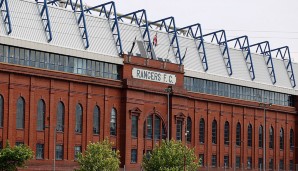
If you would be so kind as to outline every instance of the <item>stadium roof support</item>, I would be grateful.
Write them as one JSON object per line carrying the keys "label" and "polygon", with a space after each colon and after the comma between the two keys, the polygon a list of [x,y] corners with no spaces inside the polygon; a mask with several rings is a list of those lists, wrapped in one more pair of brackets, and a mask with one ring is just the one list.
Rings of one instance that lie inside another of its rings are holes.
{"label": "stadium roof support", "polygon": [[[231,76],[233,74],[232,69],[232,67],[230,57],[229,50],[226,37],[226,34],[224,30],[221,30],[217,31],[203,35],[203,37],[210,36],[212,36],[211,42],[214,42],[212,41],[216,40],[216,42],[219,46],[221,51],[224,62],[229,75]],[[221,48],[222,46],[223,48],[223,49]]]}
{"label": "stadium roof support", "polygon": [[293,69],[292,64],[290,53],[289,47],[287,46],[285,46],[283,47],[271,50],[271,52],[276,51],[277,53],[276,52],[276,57],[280,57],[279,56],[282,58],[286,68],[291,84],[293,88],[297,86],[296,85],[294,73]]}
{"label": "stadium roof support", "polygon": [[[77,18],[77,23],[79,27],[81,34],[82,40],[83,38],[85,48],[87,49],[89,46],[89,42],[88,33],[87,29],[85,16],[84,11],[82,0],[76,0],[75,4],[74,2],[73,4],[72,0],[67,0],[65,8],[69,5],[71,5],[72,10],[77,14],[78,12],[79,16]],[[77,6],[79,6],[79,10],[77,10]],[[80,1],[80,4],[78,5],[78,1]]]}
{"label": "stadium roof support", "polygon": [[[197,24],[195,24],[181,28],[177,29],[178,34],[182,34],[187,37],[189,37],[189,36],[193,38],[196,44],[198,53],[199,53],[199,56],[201,59],[202,64],[205,71],[209,70],[208,69],[207,57],[206,54],[203,40],[201,26],[198,22]],[[184,58],[181,59],[184,60]]]}
{"label": "stadium roof support", "polygon": [[[50,42],[52,40],[52,36],[51,25],[49,14],[47,3],[47,0],[40,1],[38,0],[34,0],[37,2],[39,11],[40,13],[41,19],[44,26],[44,29],[46,33],[48,42]],[[39,5],[40,4],[41,4],[43,5]],[[39,7],[41,6],[41,8]]]}
{"label": "stadium roof support", "polygon": [[249,46],[249,41],[247,36],[242,36],[240,37],[234,38],[226,41],[229,42],[235,42],[234,47],[234,48],[238,47],[243,51],[241,52],[246,51],[246,55],[244,55],[247,67],[250,74],[251,79],[253,80],[255,79],[255,75],[253,63],[251,55],[250,47]]}
{"label": "stadium roof support", "polygon": [[132,18],[130,20],[131,25],[133,22],[141,28],[142,27],[145,29],[140,29],[142,33],[142,37],[146,46],[147,46],[146,50],[148,55],[152,58],[153,60],[154,56],[152,49],[152,45],[151,42],[149,29],[148,26],[148,22],[146,12],[144,9],[140,10],[133,12],[120,16],[118,16],[118,19],[124,21],[121,19],[128,16],[132,16]]}
{"label": "stadium roof support", "polygon": [[169,36],[172,35],[172,39],[170,41],[170,47],[171,45],[174,51],[174,55],[175,53],[176,58],[178,58],[180,66],[181,64],[182,66],[182,59],[181,57],[179,44],[177,36],[177,31],[175,23],[174,17],[169,17],[160,20],[148,23],[149,26],[158,24],[159,22],[160,24],[161,25],[157,25],[160,31],[163,27],[165,30],[169,35]]}
{"label": "stadium roof support", "polygon": [[3,23],[5,24],[5,26],[8,36],[12,31],[12,26],[11,22],[9,9],[8,5],[8,1],[6,0],[0,0],[0,8],[2,15],[3,19]]}
{"label": "stadium roof support", "polygon": [[[270,45],[268,41],[266,41],[258,43],[248,46],[251,47],[257,46],[256,51],[256,53],[259,53],[263,55],[263,56],[268,58],[267,60],[265,57],[265,60],[270,77],[273,84],[277,83],[276,82],[276,78],[273,64],[271,52],[270,47]],[[246,46],[245,48],[247,48]]]}
{"label": "stadium roof support", "polygon": [[86,9],[85,12],[89,13],[93,13],[90,11],[95,10],[96,10],[99,12],[99,16],[103,15],[108,19],[109,25],[110,23],[112,33],[115,40],[116,46],[119,54],[121,55],[123,52],[122,44],[121,39],[118,22],[118,20],[115,3],[112,1],[110,2],[109,2]]}

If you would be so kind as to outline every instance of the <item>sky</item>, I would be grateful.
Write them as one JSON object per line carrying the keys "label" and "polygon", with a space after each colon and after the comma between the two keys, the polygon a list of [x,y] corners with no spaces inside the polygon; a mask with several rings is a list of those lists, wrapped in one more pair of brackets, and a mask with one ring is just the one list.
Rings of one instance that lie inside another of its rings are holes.
{"label": "sky", "polygon": [[[298,63],[298,0],[182,0],[114,0],[116,7],[118,13],[124,14],[142,9],[146,9],[148,20],[154,21],[171,16],[175,17],[176,27],[180,28],[197,23],[201,23],[203,34],[205,34],[222,29],[226,31],[227,35],[227,39],[245,35],[249,37],[250,44],[253,44],[269,40],[271,49],[273,49],[285,46],[289,46],[292,58],[294,62]],[[84,4],[91,6],[102,4],[110,1],[104,0],[83,0]]]}

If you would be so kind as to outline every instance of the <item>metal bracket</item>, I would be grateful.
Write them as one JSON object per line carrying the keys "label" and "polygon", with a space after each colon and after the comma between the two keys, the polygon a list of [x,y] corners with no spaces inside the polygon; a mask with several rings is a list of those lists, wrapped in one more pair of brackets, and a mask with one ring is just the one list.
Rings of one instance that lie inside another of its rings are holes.
{"label": "metal bracket", "polygon": [[[201,59],[202,64],[205,71],[209,70],[208,69],[207,57],[206,54],[203,40],[202,33],[201,25],[198,23],[196,24],[195,24],[181,28],[177,29],[177,33],[181,35],[181,34],[187,37],[192,37],[194,40],[197,47],[197,50]],[[184,60],[184,58],[181,59]]]}
{"label": "metal bracket", "polygon": [[[179,63],[181,66],[182,64],[182,60],[180,52],[179,44],[177,36],[177,32],[175,22],[174,17],[169,17],[160,20],[148,23],[149,26],[153,25],[157,25],[160,31],[163,27],[168,34],[173,36],[171,40],[170,41],[170,46],[172,46],[175,55],[177,59],[178,57]],[[161,24],[158,24],[159,23]]]}
{"label": "metal bracket", "polygon": [[121,38],[119,29],[118,20],[115,4],[113,1],[92,7],[85,10],[83,10],[87,13],[92,13],[93,10],[99,12],[99,16],[104,15],[108,20],[111,27],[111,29],[113,36],[115,40],[116,45],[119,55],[122,55],[123,51]]}
{"label": "metal bracket", "polygon": [[[217,44],[218,44],[221,51],[224,62],[229,75],[230,77],[233,74],[232,69],[232,67],[230,57],[229,50],[226,37],[226,34],[224,30],[221,30],[217,31],[203,35],[203,37],[210,36],[212,36],[211,42],[213,42],[215,39]],[[223,48],[223,49],[221,48],[222,46]]]}
{"label": "metal bracket", "polygon": [[8,4],[8,1],[6,0],[0,0],[0,9],[3,17],[3,21],[6,27],[5,26],[8,36],[12,31],[12,27],[10,15]]}
{"label": "metal bracket", "polygon": [[[74,2],[73,4],[72,0],[67,0],[65,7],[66,9],[68,5],[70,5],[75,14],[79,13],[79,17],[77,19],[77,23],[79,27],[82,39],[83,39],[85,48],[86,50],[89,46],[89,42],[88,33],[87,29],[85,16],[83,6],[82,0],[76,0],[75,4]],[[77,10],[77,5],[79,8],[79,10]],[[80,4],[78,4],[78,1],[80,1]]]}
{"label": "metal bracket", "polygon": [[276,52],[276,57],[280,56],[282,58],[285,65],[285,67],[287,71],[287,73],[289,77],[291,84],[293,88],[297,86],[296,85],[294,73],[293,69],[292,64],[290,53],[289,47],[287,46],[285,46],[283,47],[271,50],[271,52]]}
{"label": "metal bracket", "polygon": [[[266,61],[266,58],[265,59],[265,60],[267,67],[272,83],[274,84],[276,83],[276,79],[273,63],[271,53],[270,46],[268,41],[264,41],[264,42],[257,43],[249,46],[250,47],[257,46],[256,51],[256,53],[259,53],[264,56],[268,58]],[[246,46],[245,48],[247,48]]]}
{"label": "metal bracket", "polygon": [[[47,3],[47,0],[42,1],[36,0],[35,0],[38,6],[39,11],[40,11],[40,15],[42,20],[43,26],[44,24],[44,29],[47,35],[48,42],[50,42],[52,39],[52,35],[50,19],[49,14]],[[40,10],[40,6],[40,5],[38,4],[43,4],[41,8]]]}
{"label": "metal bracket", "polygon": [[132,18],[129,18],[131,24],[134,23],[140,27],[140,28],[142,27],[145,29],[140,29],[142,33],[142,37],[146,46],[147,46],[146,50],[148,55],[153,59],[154,58],[154,54],[153,54],[151,41],[150,34],[148,26],[148,22],[146,12],[143,8],[142,10],[140,10],[133,12],[120,16],[118,16],[118,20],[122,20],[123,22],[123,18],[125,18],[129,16],[132,16]]}
{"label": "metal bracket", "polygon": [[251,79],[253,80],[255,79],[255,75],[253,63],[251,55],[251,51],[250,50],[248,36],[242,36],[240,37],[234,38],[226,41],[229,42],[235,42],[234,47],[234,48],[238,47],[243,51],[241,52],[246,51],[247,54],[245,55],[244,56],[248,70],[250,74]]}

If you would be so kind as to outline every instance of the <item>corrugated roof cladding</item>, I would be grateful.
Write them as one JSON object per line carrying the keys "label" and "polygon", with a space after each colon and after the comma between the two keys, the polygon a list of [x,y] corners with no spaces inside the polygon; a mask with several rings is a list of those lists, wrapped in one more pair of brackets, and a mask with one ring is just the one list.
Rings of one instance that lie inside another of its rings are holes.
{"label": "corrugated roof cladding", "polygon": [[[229,48],[233,74],[229,77],[219,46],[214,44],[205,43],[206,55],[209,68],[207,72],[204,72],[195,41],[188,37],[178,36],[180,47],[181,57],[185,54],[184,65],[186,72],[186,76],[190,76],[207,79],[223,80],[222,82],[241,85],[247,85],[248,81],[252,87],[260,88],[292,94],[298,94],[298,86],[293,89],[290,82],[284,63],[281,59],[273,59],[273,63],[277,82],[273,86],[269,75],[263,55],[252,54],[252,58],[256,76],[254,81],[251,80],[245,61],[243,52],[240,50]],[[114,38],[112,34],[110,25],[107,19],[100,17],[86,14],[87,29],[89,34],[90,47],[85,50],[84,46],[77,23],[75,14],[70,10],[49,5],[49,11],[53,35],[53,40],[48,44],[56,46],[79,50],[83,52],[90,52],[110,56],[115,58],[119,58]],[[8,37],[40,43],[47,44],[47,39],[37,6],[35,2],[23,0],[9,0],[9,5],[11,14],[12,26],[13,31]],[[158,30],[150,29],[150,34],[152,41],[156,33],[158,38],[158,44],[154,49],[157,58],[169,59],[174,63],[179,63],[174,54],[173,48],[170,45],[170,37],[168,33]],[[131,49],[135,36],[139,41],[143,41],[140,29],[134,25],[125,23],[119,22],[121,40],[123,45],[123,50],[126,54]],[[3,22],[0,25],[0,36],[6,36],[5,28]],[[293,68],[295,76],[298,76],[298,64],[293,62]],[[140,53],[137,44],[133,51],[133,54]],[[225,79],[217,79],[222,76]]]}

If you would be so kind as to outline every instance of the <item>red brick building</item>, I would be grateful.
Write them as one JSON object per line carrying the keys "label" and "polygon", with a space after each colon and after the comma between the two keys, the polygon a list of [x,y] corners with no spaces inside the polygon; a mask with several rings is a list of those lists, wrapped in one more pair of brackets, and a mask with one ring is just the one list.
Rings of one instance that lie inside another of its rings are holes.
{"label": "red brick building", "polygon": [[[267,169],[293,170],[298,162],[298,129],[297,100],[298,90],[295,83],[294,73],[298,74],[298,64],[291,63],[292,71],[283,65],[285,61],[275,59],[271,60],[277,72],[272,71],[273,66],[262,61],[262,55],[246,53],[251,55],[250,62],[254,63],[255,71],[246,63],[248,59],[239,55],[240,50],[230,49],[230,55],[220,50],[222,42],[216,45],[206,43],[203,51],[199,51],[199,58],[195,61],[195,54],[190,52],[187,56],[179,58],[177,48],[179,40],[185,44],[180,50],[187,46],[195,52],[194,44],[184,43],[191,38],[174,35],[169,47],[163,44],[168,40],[162,36],[173,33],[159,33],[158,38],[161,44],[157,46],[148,46],[152,51],[146,51],[147,43],[143,51],[138,36],[137,41],[128,41],[132,33],[127,34],[125,27],[134,30],[135,26],[119,23],[119,29],[123,36],[122,55],[117,56],[118,45],[110,47],[111,42],[104,39],[103,29],[95,32],[90,31],[95,24],[105,20],[86,14],[86,25],[90,27],[89,42],[74,29],[73,34],[59,30],[61,24],[70,22],[69,29],[76,28],[75,18],[57,17],[58,12],[74,17],[71,10],[49,6],[47,10],[52,20],[52,40],[49,40],[50,31],[41,25],[36,28],[28,26],[40,22],[35,2],[14,0],[9,4],[11,11],[12,23],[4,25],[5,29],[0,32],[0,139],[2,146],[7,139],[13,144],[25,143],[35,151],[36,157],[29,164],[28,170],[51,170],[55,167],[59,170],[70,170],[76,167],[75,152],[84,152],[88,143],[100,141],[107,137],[114,143],[114,148],[120,151],[122,168],[129,170],[140,170],[143,156],[151,150],[169,135],[171,139],[180,140],[188,146],[194,148],[196,153],[203,161],[202,169],[230,169],[235,167],[239,169],[259,169],[265,160]],[[28,18],[29,22],[25,22],[18,14]],[[173,48],[174,53],[169,55],[168,47]],[[26,29],[35,31],[26,36]],[[31,12],[25,12],[23,6],[28,7]],[[147,34],[157,32],[151,29]],[[106,41],[101,45],[99,40]],[[197,71],[191,67],[202,69]],[[76,42],[80,37],[83,41]],[[9,34],[9,27],[13,28]],[[43,41],[48,38],[49,43]],[[116,55],[109,54],[116,51]]]}

